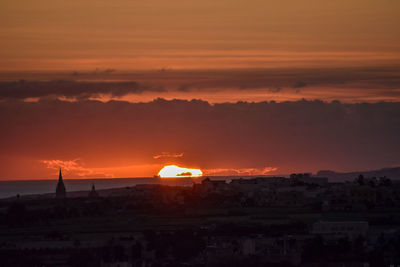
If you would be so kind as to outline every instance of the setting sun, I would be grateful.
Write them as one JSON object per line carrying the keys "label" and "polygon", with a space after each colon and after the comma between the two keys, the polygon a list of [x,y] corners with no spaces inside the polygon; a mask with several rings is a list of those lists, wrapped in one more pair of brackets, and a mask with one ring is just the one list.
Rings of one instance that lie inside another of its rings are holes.
{"label": "setting sun", "polygon": [[201,177],[203,174],[201,170],[199,169],[192,169],[181,167],[174,165],[167,165],[169,166],[165,166],[159,171],[158,175],[162,178],[184,177]]}

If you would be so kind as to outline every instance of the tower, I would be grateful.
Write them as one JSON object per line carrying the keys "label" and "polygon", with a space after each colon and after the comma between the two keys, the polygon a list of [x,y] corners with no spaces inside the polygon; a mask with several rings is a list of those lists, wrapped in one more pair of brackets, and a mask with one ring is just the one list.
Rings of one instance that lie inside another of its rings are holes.
{"label": "tower", "polygon": [[92,183],[92,188],[88,195],[89,198],[95,198],[99,197],[99,196],[95,189],[95,185],[93,184]]}
{"label": "tower", "polygon": [[66,198],[66,191],[65,186],[63,182],[61,168],[60,169],[59,174],[59,178],[58,183],[56,189],[56,197],[57,199],[61,199]]}

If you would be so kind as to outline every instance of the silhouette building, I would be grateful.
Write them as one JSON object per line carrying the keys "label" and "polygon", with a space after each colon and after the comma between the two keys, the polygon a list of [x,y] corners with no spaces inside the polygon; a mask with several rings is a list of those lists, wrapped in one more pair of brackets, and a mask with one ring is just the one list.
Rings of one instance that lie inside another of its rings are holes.
{"label": "silhouette building", "polygon": [[66,191],[65,186],[62,177],[61,167],[59,173],[59,178],[58,183],[56,189],[56,197],[57,199],[61,199],[66,198]]}

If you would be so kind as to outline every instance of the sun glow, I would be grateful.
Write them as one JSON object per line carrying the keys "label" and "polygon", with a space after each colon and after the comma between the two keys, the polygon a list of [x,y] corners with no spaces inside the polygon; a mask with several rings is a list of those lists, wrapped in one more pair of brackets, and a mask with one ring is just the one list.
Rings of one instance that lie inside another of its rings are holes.
{"label": "sun glow", "polygon": [[181,167],[174,165],[167,165],[169,166],[165,166],[159,171],[158,175],[162,178],[191,177],[201,177],[203,174],[201,170],[199,169],[192,169]]}

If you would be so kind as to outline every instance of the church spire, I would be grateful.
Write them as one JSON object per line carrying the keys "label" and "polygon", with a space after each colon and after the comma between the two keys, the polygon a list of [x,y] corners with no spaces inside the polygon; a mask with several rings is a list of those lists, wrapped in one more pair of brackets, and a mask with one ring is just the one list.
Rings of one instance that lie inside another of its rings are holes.
{"label": "church spire", "polygon": [[92,183],[92,188],[88,195],[89,198],[95,198],[99,197],[99,196],[95,189],[95,185],[93,184]]}
{"label": "church spire", "polygon": [[62,173],[61,169],[60,167],[59,174],[59,178],[56,189],[56,198],[58,198],[62,199],[66,197],[66,191],[65,186],[63,182]]}

